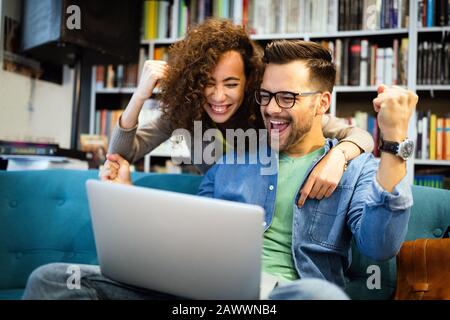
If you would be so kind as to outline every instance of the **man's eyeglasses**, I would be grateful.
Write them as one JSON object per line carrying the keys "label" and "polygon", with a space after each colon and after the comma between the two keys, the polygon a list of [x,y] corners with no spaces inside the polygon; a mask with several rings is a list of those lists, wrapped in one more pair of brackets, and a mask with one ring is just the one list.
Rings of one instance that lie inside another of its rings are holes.
{"label": "man's eyeglasses", "polygon": [[316,94],[323,93],[320,91],[296,93],[285,91],[281,91],[273,93],[269,91],[262,89],[257,89],[255,92],[255,98],[257,103],[262,106],[268,106],[273,96],[276,102],[279,107],[284,109],[288,109],[292,108],[295,104],[297,96],[303,97],[304,96],[308,96]]}

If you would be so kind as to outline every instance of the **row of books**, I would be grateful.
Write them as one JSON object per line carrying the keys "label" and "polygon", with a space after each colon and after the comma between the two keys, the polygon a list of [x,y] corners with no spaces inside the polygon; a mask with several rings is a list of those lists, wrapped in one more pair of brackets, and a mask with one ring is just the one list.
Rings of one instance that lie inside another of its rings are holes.
{"label": "row of books", "polygon": [[[416,116],[417,120],[417,132],[415,156],[416,159],[433,160],[450,160],[450,117],[438,117],[430,111],[424,112],[418,111]],[[380,133],[375,114],[370,114],[367,112],[357,111],[353,117],[345,118],[348,124],[354,125],[367,131],[372,134],[375,143],[374,154],[376,156],[381,156],[378,149],[379,143]]]}
{"label": "row of books", "polygon": [[419,159],[442,160],[450,160],[450,117],[439,117],[435,114],[432,114],[430,110],[426,112],[420,111],[417,114],[417,129],[416,158]]}
{"label": "row of books", "polygon": [[370,42],[366,39],[353,39],[345,38],[343,39],[338,39],[334,42],[330,41],[329,42],[323,41],[321,44],[333,52],[334,59],[336,66],[336,85],[345,86],[373,86],[382,83],[389,85],[407,85],[407,76],[408,42],[408,38],[398,39],[394,39],[391,47],[381,47],[376,43]]}
{"label": "row of books", "polygon": [[103,89],[120,88],[137,87],[138,72],[139,74],[138,64],[130,64],[128,65],[100,65],[96,66],[96,89],[99,90]]}
{"label": "row of books", "polygon": [[450,84],[450,36],[448,35],[440,42],[423,41],[419,43],[417,57],[418,57],[417,64],[417,84]]}
{"label": "row of books", "polygon": [[450,25],[450,0],[418,0],[418,25],[422,27],[445,26]]}
{"label": "row of books", "polygon": [[142,30],[143,36],[141,37],[145,40],[161,38],[171,38],[171,30],[173,10],[173,1],[169,1],[145,0],[143,6],[143,15]]}
{"label": "row of books", "polygon": [[256,34],[274,34],[297,33],[318,33],[335,32],[337,24],[337,0],[289,0],[283,1],[273,0],[249,1],[248,14],[248,27],[251,33]]}
{"label": "row of books", "polygon": [[[197,24],[202,22],[207,18],[212,16],[231,19],[235,17],[237,23],[242,23],[242,16],[247,10],[250,0],[154,0],[144,0],[142,30],[144,40],[171,38],[183,37],[187,30],[188,26]],[[174,23],[174,19],[177,19],[176,23]]]}
{"label": "row of books", "polygon": [[426,174],[415,174],[414,177],[414,185],[424,186],[429,187],[444,189],[450,189],[450,179],[449,177],[444,175]]}
{"label": "row of books", "polygon": [[[190,1],[180,0],[178,27],[178,36],[181,37],[186,33],[188,26],[201,23],[206,19],[213,16],[218,18],[233,19],[237,24],[247,25],[248,16],[249,0],[188,0]],[[245,21],[243,24],[243,21],[245,15]]]}
{"label": "row of books", "polygon": [[[247,26],[251,34],[318,33],[334,32],[338,30],[374,30],[390,28],[408,28],[409,10],[409,0],[265,0],[188,0],[168,1],[144,0],[143,39],[170,38],[182,37],[189,26],[203,22],[206,18],[211,16],[230,19],[236,23]],[[174,23],[175,14],[178,20]]]}
{"label": "row of books", "polygon": [[95,135],[103,136],[107,137],[107,140],[109,144],[109,138],[123,111],[122,109],[115,110],[111,110],[104,109],[96,111],[95,120]]}
{"label": "row of books", "polygon": [[[95,122],[95,130],[94,135],[100,135],[105,136],[109,138],[123,111],[122,108],[112,110],[110,109],[101,109],[96,111]],[[138,123],[141,125],[151,122],[156,118],[160,116],[159,104],[158,100],[150,99],[145,102],[143,107],[139,115]]]}
{"label": "row of books", "polygon": [[349,30],[375,30],[397,28],[407,28],[409,24],[409,0],[339,0],[339,19],[338,30],[342,31]]}
{"label": "row of books", "polygon": [[[145,61],[149,59],[149,54],[145,48],[141,48],[138,63],[126,65],[96,65],[96,90],[116,88],[134,88],[137,86],[141,71],[142,71]],[[168,52],[169,48],[165,46],[154,47],[153,58],[151,59],[168,61]]]}

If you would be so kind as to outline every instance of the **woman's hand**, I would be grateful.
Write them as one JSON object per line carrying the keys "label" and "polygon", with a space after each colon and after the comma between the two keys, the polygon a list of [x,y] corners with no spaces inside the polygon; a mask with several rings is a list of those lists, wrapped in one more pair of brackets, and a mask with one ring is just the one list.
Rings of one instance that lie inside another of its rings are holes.
{"label": "woman's hand", "polygon": [[320,200],[331,195],[335,190],[343,174],[346,161],[346,158],[343,152],[335,147],[331,149],[327,155],[317,164],[309,176],[308,179],[300,191],[300,197],[298,203],[299,207],[303,206],[308,196],[312,199],[314,198]]}
{"label": "woman's hand", "polygon": [[143,100],[147,100],[151,96],[154,89],[157,85],[160,80],[166,77],[169,69],[167,62],[158,60],[147,60],[144,65],[139,82],[138,86],[134,94],[137,99]]}
{"label": "woman's hand", "polygon": [[145,62],[140,78],[138,86],[125,110],[120,118],[119,126],[124,129],[130,129],[137,126],[140,112],[146,100],[150,98],[159,81],[167,76],[169,67],[165,61],[155,60],[149,60]]}
{"label": "woman's hand", "polygon": [[127,160],[117,154],[111,154],[113,155],[107,154],[107,159],[99,174],[99,178],[103,181],[107,181],[111,182],[131,185],[132,183],[131,181],[130,166]]}

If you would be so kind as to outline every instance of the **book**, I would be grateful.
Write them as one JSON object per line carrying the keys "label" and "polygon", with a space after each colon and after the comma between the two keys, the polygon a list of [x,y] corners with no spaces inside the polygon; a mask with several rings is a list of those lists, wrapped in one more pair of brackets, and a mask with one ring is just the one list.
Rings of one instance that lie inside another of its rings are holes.
{"label": "book", "polygon": [[80,137],[80,147],[83,152],[90,155],[89,161],[92,163],[92,167],[97,168],[101,166],[106,160],[106,156],[108,148],[108,140],[107,136],[103,135],[99,135],[81,134]]}
{"label": "book", "polygon": [[445,135],[444,141],[445,148],[444,146],[445,152],[445,158],[446,160],[450,160],[450,118],[446,118],[445,121]]}
{"label": "book", "polygon": [[426,25],[427,27],[431,27],[435,25],[435,0],[426,0],[427,2],[426,7],[427,5],[426,20]]}
{"label": "book", "polygon": [[99,90],[103,89],[105,85],[105,67],[101,65],[100,65],[96,67],[96,89]]}
{"label": "book", "polygon": [[350,47],[349,68],[350,72],[349,73],[349,85],[355,86],[359,86],[360,84],[361,56],[361,49],[362,51],[361,45],[361,41],[360,39],[356,39],[351,41]]}
{"label": "book", "polygon": [[334,54],[334,61],[336,68],[336,82],[335,80],[336,85],[345,85],[342,81],[342,41],[341,39],[337,39]]}
{"label": "book", "polygon": [[422,144],[421,142],[422,148],[422,159],[428,159],[429,152],[428,135],[428,128],[429,128],[428,124],[429,118],[426,116],[425,115],[422,119]]}
{"label": "book", "polygon": [[375,85],[377,85],[382,84],[385,80],[385,48],[377,48],[376,51],[376,68]]}
{"label": "book", "polygon": [[436,128],[436,160],[445,160],[444,140],[445,138],[445,119],[443,118],[439,118],[437,119]]}
{"label": "book", "polygon": [[367,39],[363,39],[362,41],[361,39],[361,48],[360,69],[360,74],[359,85],[362,86],[367,86],[368,84],[368,76],[369,72],[368,68],[369,64],[368,60],[369,52],[369,43]]}
{"label": "book", "polygon": [[37,143],[14,141],[0,141],[0,155],[15,155],[26,156],[30,155],[37,156],[56,156],[58,152],[58,148],[59,148],[58,144],[51,144]]}
{"label": "book", "polygon": [[392,55],[393,53],[392,60],[392,69],[391,82],[394,86],[399,84],[398,77],[400,65],[399,60],[399,55],[400,57],[399,50],[399,43],[398,39],[394,39],[393,44],[393,48]]}
{"label": "book", "polygon": [[388,86],[391,86],[393,83],[393,63],[394,65],[393,58],[393,48],[387,47],[384,51],[384,57],[383,61],[384,65],[383,78],[385,80],[382,82]]}
{"label": "book", "polygon": [[415,155],[416,159],[421,159],[422,157],[422,143],[423,127],[423,123],[422,119],[423,115],[422,112],[417,112],[417,117],[416,115],[417,123],[417,128],[416,147],[416,153]]}
{"label": "book", "polygon": [[409,39],[407,38],[402,38],[401,40],[400,49],[399,60],[398,62],[399,66],[398,83],[402,85],[407,85],[408,73],[408,53]]}
{"label": "book", "polygon": [[430,126],[429,133],[430,131],[429,151],[429,159],[432,160],[436,160],[436,134],[437,122],[437,118],[436,114],[431,114],[430,121]]}

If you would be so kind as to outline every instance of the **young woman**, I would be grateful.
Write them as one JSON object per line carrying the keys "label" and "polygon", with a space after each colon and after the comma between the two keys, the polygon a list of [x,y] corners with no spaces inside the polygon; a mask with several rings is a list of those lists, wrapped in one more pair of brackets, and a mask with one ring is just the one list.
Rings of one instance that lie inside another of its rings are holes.
{"label": "young woman", "polygon": [[[139,160],[169,138],[175,129],[182,128],[193,134],[195,121],[201,121],[203,131],[210,128],[217,128],[225,136],[225,129],[235,129],[264,128],[258,105],[254,98],[254,92],[258,88],[263,69],[262,51],[247,35],[244,28],[226,20],[209,19],[205,22],[189,30],[185,38],[172,46],[169,51],[169,61],[146,61],[138,87],[121,117],[112,134],[108,159],[99,176],[104,180],[115,180],[121,182],[127,182],[125,177],[121,175],[120,164]],[[299,203],[303,203],[307,196],[319,199],[330,196],[341,178],[345,163],[363,152],[371,152],[373,148],[373,140],[369,133],[357,128],[346,125],[343,121],[331,116],[324,116],[322,125],[324,136],[340,140],[339,147],[332,150],[313,171],[303,188]],[[162,117],[137,129],[138,117],[144,103],[151,95],[157,85],[159,85]],[[206,141],[190,142],[191,155],[194,155],[194,145],[200,145],[204,148],[212,142]],[[211,165],[193,162],[201,173],[206,172]]]}

